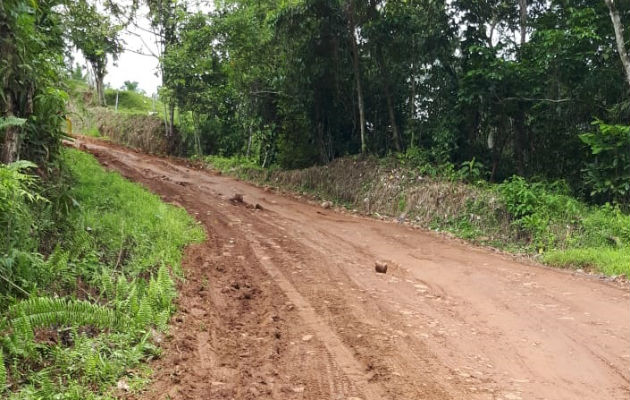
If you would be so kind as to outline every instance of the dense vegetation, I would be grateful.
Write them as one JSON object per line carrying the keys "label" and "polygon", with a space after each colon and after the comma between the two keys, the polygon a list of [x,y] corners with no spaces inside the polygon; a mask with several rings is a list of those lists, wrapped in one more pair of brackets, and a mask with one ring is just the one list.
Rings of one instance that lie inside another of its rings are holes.
{"label": "dense vegetation", "polygon": [[[515,174],[529,178],[566,181],[575,195],[597,203],[612,201],[625,205],[629,203],[630,89],[618,51],[628,46],[630,30],[626,30],[618,47],[607,1],[599,0],[508,1],[343,1],[339,0],[268,1],[228,0],[218,2],[215,13],[184,14],[177,22],[176,38],[164,53],[165,86],[181,111],[182,134],[188,134],[186,151],[223,155],[249,155],[264,167],[275,163],[287,169],[327,163],[343,155],[367,152],[378,155],[406,152],[420,153],[432,164],[475,162],[481,178],[499,182]],[[621,21],[630,21],[630,3],[618,2],[616,11]]]}
{"label": "dense vegetation", "polygon": [[[101,22],[112,28],[92,4],[82,1],[55,1],[7,0],[0,3],[0,136],[2,143],[0,170],[0,399],[90,399],[113,398],[116,390],[133,391],[147,379],[149,370],[139,364],[159,354],[159,343],[175,306],[175,286],[184,245],[203,239],[203,232],[184,211],[164,204],[157,197],[111,173],[106,173],[92,157],[74,150],[62,150],[61,142],[66,124],[64,116],[72,82],[67,79],[72,72],[63,59],[69,43],[77,44],[80,37],[83,52],[93,51],[92,66],[102,77],[111,40],[117,29],[102,30]],[[102,91],[95,97],[98,103],[106,93]]]}
{"label": "dense vegetation", "polygon": [[163,204],[156,196],[112,173],[105,172],[92,157],[74,150],[65,150],[59,160],[65,167],[63,183],[46,190],[28,173],[29,163],[22,162],[0,167],[0,217],[3,228],[10,228],[1,238],[2,254],[0,258],[0,309],[6,310],[0,318],[0,351],[4,356],[4,364],[0,363],[0,371],[12,399],[51,398],[76,399],[99,398],[122,378],[132,387],[147,377],[140,370],[129,374],[128,369],[158,353],[159,332],[165,330],[174,306],[173,300],[176,295],[174,284],[180,263],[183,245],[203,238],[203,233],[183,210]]}

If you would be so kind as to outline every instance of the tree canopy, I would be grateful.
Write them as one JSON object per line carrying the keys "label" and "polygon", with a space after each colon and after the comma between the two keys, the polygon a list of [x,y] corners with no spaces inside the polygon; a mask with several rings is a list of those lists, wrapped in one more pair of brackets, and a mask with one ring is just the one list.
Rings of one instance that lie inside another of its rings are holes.
{"label": "tree canopy", "polygon": [[[215,154],[246,154],[256,156],[262,165],[276,163],[288,168],[324,163],[342,155],[366,152],[378,155],[411,151],[430,162],[452,162],[456,164],[475,159],[485,167],[488,179],[500,180],[515,174],[567,180],[577,192],[589,196],[594,189],[584,181],[585,171],[595,158],[579,135],[600,130],[593,120],[627,126],[630,120],[630,97],[618,44],[619,30],[611,21],[610,3],[621,22],[630,20],[629,4],[598,0],[510,1],[431,0],[387,1],[320,0],[270,1],[226,0],[217,3],[213,13],[183,13],[170,51],[163,59],[167,83],[189,128],[188,149]],[[621,29],[622,45],[626,45],[630,36]],[[611,192],[600,198],[611,199]]]}
{"label": "tree canopy", "polygon": [[[147,7],[149,22],[157,38],[163,83],[160,93],[167,110],[166,135],[179,153],[242,155],[255,158],[260,164],[294,168],[325,163],[343,155],[401,153],[427,162],[460,164],[474,160],[488,179],[498,181],[514,175],[566,180],[577,194],[599,201],[619,200],[619,187],[609,178],[595,186],[593,168],[603,162],[588,133],[610,141],[609,131],[624,132],[630,121],[630,84],[627,74],[630,31],[623,26],[630,20],[630,3],[611,0],[486,0],[416,0],[396,1],[374,0],[220,0],[210,12],[191,11],[186,1],[134,1],[129,8],[131,19],[140,3]],[[88,0],[38,2],[11,0],[3,2],[0,24],[2,31],[3,61],[3,117],[28,118],[37,91],[52,84],[50,71],[62,66],[63,31],[68,43],[82,50],[93,69],[100,94],[108,55],[115,58],[124,48],[119,36],[126,23],[121,21],[122,6],[110,1],[99,5]],[[3,127],[5,142],[31,123],[21,126]],[[630,139],[620,133],[615,144],[624,149]],[[35,69],[20,69],[24,65],[38,64]]]}

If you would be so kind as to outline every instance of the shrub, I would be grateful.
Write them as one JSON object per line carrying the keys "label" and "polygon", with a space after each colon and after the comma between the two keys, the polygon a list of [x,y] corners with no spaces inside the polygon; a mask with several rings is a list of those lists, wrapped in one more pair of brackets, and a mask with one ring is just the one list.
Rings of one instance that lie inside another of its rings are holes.
{"label": "shrub", "polygon": [[581,134],[580,139],[588,145],[593,156],[593,161],[587,164],[583,171],[586,185],[591,188],[591,195],[608,201],[612,201],[629,207],[630,201],[630,126],[618,125],[609,125],[597,119],[593,124],[596,128],[595,132]]}

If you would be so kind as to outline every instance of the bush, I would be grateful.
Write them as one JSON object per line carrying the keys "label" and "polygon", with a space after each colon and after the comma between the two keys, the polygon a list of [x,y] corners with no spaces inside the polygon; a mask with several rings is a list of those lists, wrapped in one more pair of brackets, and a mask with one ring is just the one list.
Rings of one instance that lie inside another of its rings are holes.
{"label": "bush", "polygon": [[588,145],[593,156],[593,161],[587,164],[583,171],[586,185],[591,189],[591,195],[606,201],[613,201],[626,207],[630,207],[630,126],[618,125],[608,125],[598,119],[592,124],[597,128],[595,132],[580,135],[581,140]]}
{"label": "bush", "polygon": [[630,279],[630,247],[618,249],[605,247],[603,248],[576,248],[564,250],[555,250],[550,252],[545,255],[544,259],[547,264],[554,266],[568,268],[582,268],[595,269],[607,275],[624,275]]}
{"label": "bush", "polygon": [[30,237],[33,220],[31,205],[36,202],[41,202],[45,200],[36,192],[36,177],[26,172],[37,166],[27,161],[19,161],[8,165],[0,164],[0,229],[3,233],[0,237],[0,251],[6,252],[17,244],[21,244],[22,247],[33,247],[24,244],[31,242]]}

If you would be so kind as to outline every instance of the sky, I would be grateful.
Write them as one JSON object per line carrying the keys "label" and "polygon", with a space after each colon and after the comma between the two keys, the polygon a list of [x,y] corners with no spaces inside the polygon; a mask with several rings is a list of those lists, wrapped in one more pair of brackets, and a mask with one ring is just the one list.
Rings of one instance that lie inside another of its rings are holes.
{"label": "sky", "polygon": [[[109,58],[105,80],[105,84],[115,89],[122,87],[125,81],[138,82],[140,88],[149,96],[157,92],[157,88],[161,85],[161,77],[159,71],[159,63],[157,58],[148,54],[157,54],[157,48],[154,35],[148,32],[150,25],[146,17],[148,10],[144,5],[139,8],[136,23],[139,27],[129,26],[121,36],[125,44],[125,50],[118,58],[116,62]],[[203,10],[207,12],[213,8],[212,1],[187,0],[189,11]],[[75,61],[85,66],[85,61],[79,52],[74,52]],[[136,54],[143,53],[148,55]]]}
{"label": "sky", "polygon": [[158,59],[150,54],[158,54],[158,47],[155,42],[155,38],[153,34],[146,31],[150,29],[149,21],[146,17],[148,11],[145,5],[138,10],[137,18],[135,22],[140,28],[130,25],[121,36],[124,43],[125,51],[119,57],[115,63],[110,57],[108,64],[105,83],[114,88],[119,88],[123,85],[124,81],[135,81],[139,83],[139,88],[149,95],[157,92],[157,88],[161,85],[161,76],[159,72],[159,64]]}
{"label": "sky", "polygon": [[[142,55],[133,52],[129,50],[125,50],[119,57],[115,63],[110,59],[108,63],[107,74],[105,82],[113,88],[119,88],[123,85],[124,81],[137,81],[140,88],[150,95],[157,92],[157,87],[161,85],[161,77],[159,73],[159,66],[158,59],[152,56]],[[147,48],[138,37],[132,35],[128,33],[122,36],[126,44],[124,49],[129,49],[148,54]],[[146,32],[142,32],[143,39],[151,49],[154,54],[158,50],[153,41],[152,35]]]}

